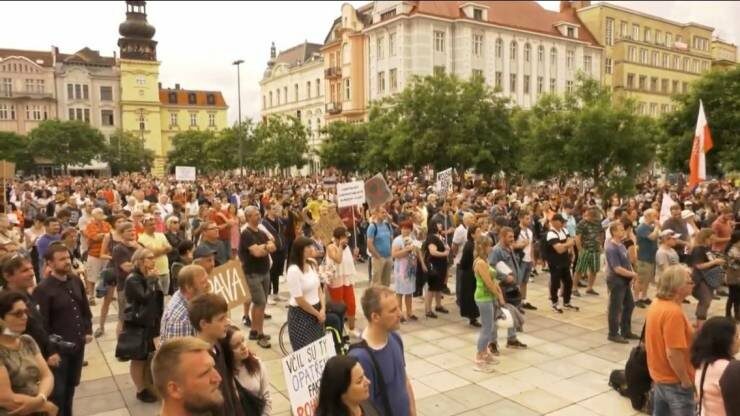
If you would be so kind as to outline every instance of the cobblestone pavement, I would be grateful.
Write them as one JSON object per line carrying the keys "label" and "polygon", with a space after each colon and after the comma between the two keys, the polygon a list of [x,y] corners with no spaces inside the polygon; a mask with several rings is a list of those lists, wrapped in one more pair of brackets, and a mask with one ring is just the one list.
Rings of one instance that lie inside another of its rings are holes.
{"label": "cobblestone pavement", "polygon": [[[539,415],[566,416],[627,416],[637,414],[626,401],[607,385],[608,375],[614,369],[623,367],[634,341],[627,345],[614,344],[606,340],[607,328],[606,309],[607,291],[601,275],[596,288],[600,295],[575,298],[573,303],[580,306],[580,311],[557,314],[551,311],[547,297],[548,275],[541,273],[529,287],[529,300],[540,310],[527,312],[524,333],[519,334],[519,339],[530,347],[525,350],[507,350],[499,340],[501,355],[493,373],[474,372],[473,361],[478,331],[467,324],[467,320],[460,318],[453,297],[446,295],[442,303],[452,311],[449,315],[440,314],[440,320],[420,318],[419,322],[402,324],[401,331],[405,346],[407,370],[415,390],[418,413],[423,416],[474,415],[520,416]],[[82,382],[76,392],[74,410],[75,416],[148,416],[158,414],[159,404],[145,404],[138,401],[128,373],[129,365],[115,359],[115,321],[107,325],[107,333],[87,347],[86,355],[89,365],[83,369]],[[281,355],[277,341],[278,328],[287,319],[284,304],[267,307],[273,319],[266,322],[265,332],[272,335],[272,348],[265,351],[252,342],[249,346],[265,361],[269,374],[274,416],[290,416],[290,408],[280,361]],[[640,331],[646,310],[636,308],[633,317],[633,332]],[[713,315],[720,314],[724,307],[725,298],[712,303]],[[241,308],[235,308],[230,315],[234,322],[241,322]],[[419,300],[413,300],[417,316],[423,316],[423,306]],[[362,275],[358,281],[367,281],[367,267],[359,264]],[[688,316],[693,316],[694,299],[691,304],[683,307]],[[367,283],[359,283],[357,289],[357,299]],[[359,327],[365,327],[364,319],[359,318]],[[503,329],[498,339],[506,340]],[[93,310],[97,320],[99,304]],[[110,312],[116,314],[115,301]]]}

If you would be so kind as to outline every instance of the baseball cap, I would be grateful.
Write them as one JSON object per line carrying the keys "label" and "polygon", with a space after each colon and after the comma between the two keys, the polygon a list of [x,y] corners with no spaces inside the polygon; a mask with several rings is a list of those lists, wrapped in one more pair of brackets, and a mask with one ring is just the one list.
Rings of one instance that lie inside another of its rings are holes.
{"label": "baseball cap", "polygon": [[210,248],[206,246],[200,245],[194,250],[193,255],[193,259],[197,259],[206,257],[211,256],[216,254],[216,251],[211,248]]}
{"label": "baseball cap", "polygon": [[682,219],[686,219],[690,218],[695,215],[693,211],[689,210],[683,210],[681,214]]}
{"label": "baseball cap", "polygon": [[665,230],[661,231],[659,235],[661,240],[662,240],[670,238],[679,238],[681,234],[675,232],[675,231],[668,229],[669,230]]}

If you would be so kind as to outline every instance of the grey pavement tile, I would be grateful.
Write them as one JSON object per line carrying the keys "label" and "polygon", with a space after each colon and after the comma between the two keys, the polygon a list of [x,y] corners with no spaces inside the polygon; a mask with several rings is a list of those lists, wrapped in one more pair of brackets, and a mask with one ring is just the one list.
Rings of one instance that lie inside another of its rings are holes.
{"label": "grey pavement tile", "polygon": [[422,415],[427,416],[452,416],[461,413],[466,410],[464,405],[443,394],[438,394],[433,396],[428,397],[417,403],[417,412]]}
{"label": "grey pavement tile", "polygon": [[108,377],[99,379],[91,381],[82,381],[75,391],[75,398],[83,398],[105,394],[105,393],[118,392],[118,387],[113,377]]}
{"label": "grey pavement tile", "polygon": [[73,411],[76,416],[91,416],[100,413],[127,407],[120,392],[114,391],[93,396],[77,398],[74,399]]}
{"label": "grey pavement tile", "polygon": [[484,388],[474,384],[471,384],[448,391],[444,394],[448,397],[463,405],[466,410],[475,409],[495,402],[503,398],[502,397]]}

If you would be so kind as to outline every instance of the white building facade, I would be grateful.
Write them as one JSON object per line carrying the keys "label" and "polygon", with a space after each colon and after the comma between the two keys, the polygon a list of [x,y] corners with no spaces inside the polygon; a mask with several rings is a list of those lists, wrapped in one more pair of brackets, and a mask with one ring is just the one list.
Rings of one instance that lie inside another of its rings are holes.
{"label": "white building facade", "polygon": [[466,78],[476,75],[483,76],[486,83],[511,99],[513,103],[528,108],[534,105],[540,95],[550,92],[562,94],[573,87],[579,71],[600,81],[602,58],[602,49],[577,19],[543,9],[534,2],[522,2],[515,6],[507,5],[500,7],[519,7],[518,13],[533,16],[530,28],[512,18],[511,10],[500,10],[496,2],[435,2],[377,1],[374,5],[372,24],[365,29],[368,49],[368,100],[372,101],[399,92],[416,76],[425,76],[440,71]]}

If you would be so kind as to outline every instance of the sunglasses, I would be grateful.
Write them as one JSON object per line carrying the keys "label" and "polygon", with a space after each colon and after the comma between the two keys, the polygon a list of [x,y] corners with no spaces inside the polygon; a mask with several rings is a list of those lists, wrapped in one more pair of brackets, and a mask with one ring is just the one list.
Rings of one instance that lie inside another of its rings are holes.
{"label": "sunglasses", "polygon": [[22,309],[16,311],[8,312],[8,314],[16,318],[20,319],[24,317],[27,317],[29,313],[27,309]]}

